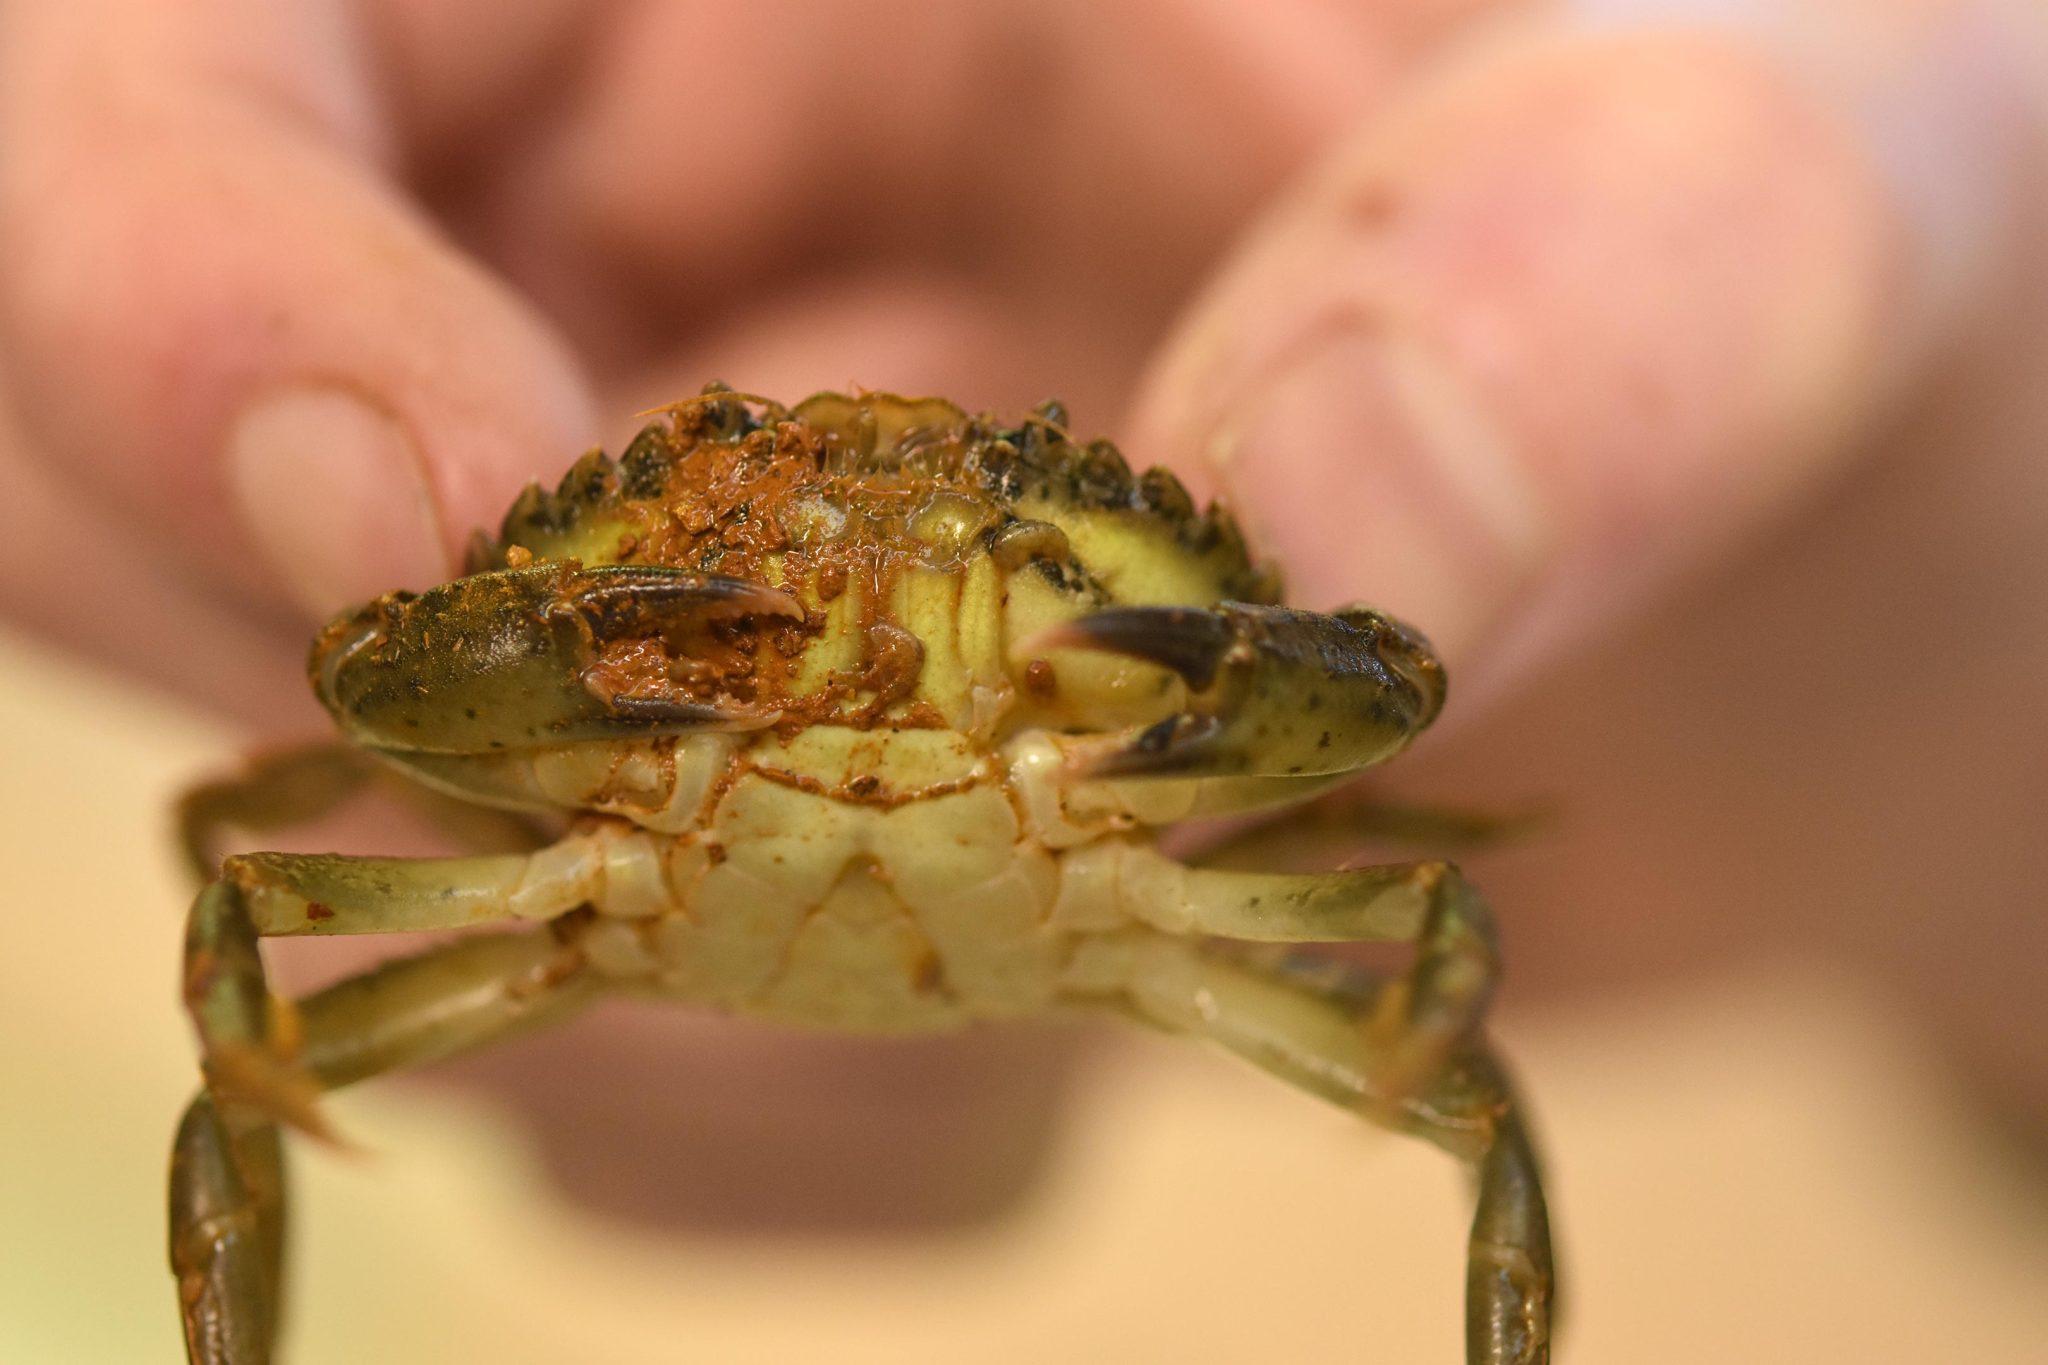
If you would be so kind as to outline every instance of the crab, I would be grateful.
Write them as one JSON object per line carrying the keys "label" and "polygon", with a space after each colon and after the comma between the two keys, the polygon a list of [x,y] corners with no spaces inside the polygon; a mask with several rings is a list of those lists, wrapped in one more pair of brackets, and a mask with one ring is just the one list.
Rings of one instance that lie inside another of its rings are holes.
{"label": "crab", "polygon": [[[1054,1010],[1103,1011],[1218,1044],[1301,1089],[1450,1152],[1477,1176],[1466,1280],[1468,1365],[1547,1362],[1554,1281],[1546,1207],[1527,1124],[1481,1029],[1499,966],[1488,906],[1451,863],[1426,861],[1308,874],[1240,866],[1290,844],[1290,812],[1404,748],[1441,710],[1445,673],[1421,634],[1364,606],[1323,614],[1288,608],[1222,508],[1200,509],[1169,472],[1134,474],[1108,442],[1076,443],[1057,403],[1008,426],[939,400],[822,392],[790,408],[715,385],[659,414],[615,460],[593,450],[549,493],[530,486],[456,579],[421,593],[393,592],[331,622],[311,646],[310,680],[346,745],[277,757],[189,799],[186,838],[200,860],[223,825],[264,826],[314,812],[375,770],[437,809],[553,813],[543,843],[507,850],[489,811],[461,824],[492,851],[423,859],[253,853],[226,858],[191,907],[184,949],[184,998],[199,1039],[204,1083],[174,1138],[169,1235],[188,1354],[199,1365],[257,1365],[275,1350],[283,1260],[282,1128],[328,1137],[323,1092],[563,1020],[597,999],[627,995],[871,1035],[947,1030]],[[479,929],[294,1002],[272,995],[257,947],[262,937]],[[1155,836],[1176,822],[1220,815],[1251,822],[1227,862],[1169,858]],[[1413,944],[1404,975],[1372,975],[1299,946],[1369,940]]]}

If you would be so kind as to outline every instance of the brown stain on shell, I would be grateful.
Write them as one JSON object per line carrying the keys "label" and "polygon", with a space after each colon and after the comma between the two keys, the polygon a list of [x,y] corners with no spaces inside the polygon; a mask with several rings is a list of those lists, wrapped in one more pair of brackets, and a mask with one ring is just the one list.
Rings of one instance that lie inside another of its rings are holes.
{"label": "brown stain on shell", "polygon": [[[596,450],[580,459],[551,494],[530,487],[507,513],[498,541],[477,545],[474,556],[486,568],[578,553],[590,562],[660,565],[774,585],[811,604],[807,619],[681,619],[661,629],[595,643],[583,684],[604,701],[715,703],[760,716],[786,734],[820,722],[922,729],[947,722],[915,698],[925,649],[915,634],[882,614],[898,579],[911,567],[957,569],[973,556],[990,552],[1005,568],[1051,557],[1063,574],[1081,574],[1058,527],[1021,518],[1014,506],[1023,497],[1120,512],[1170,529],[1190,554],[1218,557],[1240,598],[1270,591],[1267,575],[1251,564],[1227,513],[1198,509],[1171,474],[1156,470],[1135,477],[1110,443],[1074,444],[1063,431],[1064,412],[1050,404],[1016,427],[970,416],[942,400],[820,393],[791,409],[710,385],[701,397],[674,405],[638,434],[616,463]],[[860,593],[858,660],[801,693],[793,687],[807,650],[825,633],[827,608],[855,586]],[[1047,669],[1024,683],[1041,696]]]}

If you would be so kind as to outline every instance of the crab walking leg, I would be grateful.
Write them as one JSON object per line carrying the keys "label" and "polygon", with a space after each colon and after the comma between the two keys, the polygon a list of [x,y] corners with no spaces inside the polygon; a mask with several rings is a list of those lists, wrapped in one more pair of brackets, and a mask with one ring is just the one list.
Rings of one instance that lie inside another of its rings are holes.
{"label": "crab walking leg", "polygon": [[[594,997],[596,986],[580,968],[580,953],[549,932],[470,938],[344,981],[301,1002],[303,1073],[317,1089],[332,1089],[402,1066],[422,1064],[562,1018]],[[196,1365],[263,1365],[271,1359],[281,1296],[284,1201],[278,1130],[266,1112],[228,1096],[202,1092],[189,1109],[174,1141],[170,1187],[170,1259],[179,1290],[189,1359]]]}
{"label": "crab walking leg", "polygon": [[181,845],[191,870],[202,883],[217,875],[220,835],[232,827],[262,833],[315,820],[341,805],[368,782],[373,760],[359,750],[335,743],[319,743],[251,755],[238,772],[192,787],[181,797],[175,814]]}
{"label": "crab walking leg", "polygon": [[465,927],[504,919],[551,919],[595,897],[603,886],[604,859],[594,840],[574,835],[533,854],[419,860],[263,853],[230,858],[220,877],[200,892],[190,912],[184,950],[184,999],[201,1044],[207,1088],[316,1134],[326,1133],[314,1103],[317,1087],[298,1061],[300,1022],[292,1007],[269,994],[258,945],[259,936],[387,932]]}
{"label": "crab walking leg", "polygon": [[1463,853],[1494,847],[1523,837],[1545,823],[1547,811],[1533,806],[1502,810],[1414,804],[1380,799],[1377,795],[1347,786],[1254,822],[1201,849],[1190,861],[1205,868],[1250,870],[1339,866],[1355,856],[1363,844],[1375,843]]}
{"label": "crab walking leg", "polygon": [[[338,983],[299,1002],[303,1025],[302,1064],[324,1090],[336,1089],[395,1069],[429,1063],[558,1019],[592,1000],[600,986],[596,976],[582,971],[583,952],[552,926],[537,932],[478,936],[381,966]],[[568,925],[590,914],[586,911],[563,922]]]}
{"label": "crab walking leg", "polygon": [[174,1138],[169,1183],[170,1262],[177,1281],[188,1359],[197,1362],[258,1362],[267,1360],[281,1309],[284,1220],[281,1138],[276,1125],[247,1106],[221,1106],[203,1091],[188,1108]]}
{"label": "crab walking leg", "polygon": [[1554,1282],[1547,1211],[1534,1152],[1503,1070],[1477,1041],[1467,1046],[1414,1093],[1396,1097],[1376,1088],[1385,1061],[1361,1018],[1377,1012],[1389,985],[1333,963],[1292,964],[1273,950],[1151,937],[1107,949],[1124,959],[1123,1004],[1142,1019],[1175,1032],[1211,1039],[1281,1078],[1397,1130],[1427,1139],[1468,1164],[1478,1179],[1478,1200],[1467,1253],[1467,1365],[1540,1365],[1548,1361]]}
{"label": "crab walking leg", "polygon": [[1167,933],[1271,943],[1405,941],[1415,944],[1416,958],[1408,973],[1382,990],[1366,1028],[1374,1043],[1375,1084],[1386,1094],[1412,1094],[1441,1069],[1446,1059],[1476,1036],[1498,980],[1500,959],[1494,920],[1486,902],[1452,864],[1430,861],[1312,874],[1245,872],[1185,866],[1136,841],[1115,840],[1072,852],[1067,856],[1066,875],[1077,887],[1108,887],[1124,913]]}
{"label": "crab walking leg", "polygon": [[212,879],[220,862],[220,836],[229,828],[255,833],[268,833],[317,820],[367,787],[378,786],[388,790],[466,848],[492,853],[529,849],[545,841],[536,822],[518,813],[478,806],[423,786],[358,748],[330,741],[253,754],[239,771],[191,788],[179,802],[176,816],[181,846],[197,881]]}

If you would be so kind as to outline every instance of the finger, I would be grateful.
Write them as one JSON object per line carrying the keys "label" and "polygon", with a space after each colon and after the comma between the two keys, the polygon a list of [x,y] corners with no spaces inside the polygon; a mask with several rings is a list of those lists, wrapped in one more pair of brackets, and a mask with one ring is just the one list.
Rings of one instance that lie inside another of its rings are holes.
{"label": "finger", "polygon": [[338,9],[227,0],[164,6],[141,0],[11,8],[0,80],[8,105],[0,168],[0,344],[25,420],[62,469],[127,516],[135,531],[228,577],[248,595],[283,595],[318,613],[391,586],[443,577],[468,530],[493,516],[524,479],[585,442],[591,426],[581,383],[556,341],[516,298],[437,236],[375,169],[381,139]]}
{"label": "finger", "polygon": [[[763,283],[856,259],[915,260],[1028,289],[1039,313],[1099,311],[1129,328],[1135,344],[1154,333],[1194,272],[1212,260],[1237,222],[1331,127],[1347,125],[1379,98],[1396,71],[1482,0],[1386,0],[1373,6],[1189,5],[1172,0],[1114,0],[1087,6],[822,0],[796,7],[671,3],[622,10],[597,43],[594,66],[604,73],[569,96],[534,152],[508,171],[500,248],[519,273],[560,282],[603,261],[611,276],[550,304],[558,314],[607,319],[578,342],[628,351],[668,347],[677,319],[750,310]],[[622,312],[656,334],[637,339],[615,322]]]}
{"label": "finger", "polygon": [[943,395],[967,409],[1016,416],[1049,397],[1062,398],[1082,428],[1104,432],[1127,391],[1132,359],[1118,339],[1071,327],[1054,331],[1008,293],[910,268],[880,267],[816,279],[763,294],[744,314],[691,337],[689,343],[630,375],[603,402],[616,421],[606,438],[623,444],[643,419],[632,416],[694,392],[712,377],[789,403],[818,390],[867,388],[917,395]]}
{"label": "finger", "polygon": [[1843,98],[1765,44],[1726,30],[1615,31],[1516,37],[1469,57],[1338,150],[1319,178],[1287,203],[1198,306],[1157,367],[1136,421],[1141,453],[1205,467],[1312,604],[1359,596],[1417,620],[1457,663],[1483,656],[1495,670],[1559,646],[1669,574],[1753,528],[1820,481],[1899,379],[1901,359],[1935,316],[1927,283],[1957,237],[1986,224],[1916,222]]}
{"label": "finger", "polygon": [[497,0],[358,0],[376,70],[377,87],[389,103],[410,173],[431,182],[444,170],[458,180],[473,179],[481,155],[503,150],[531,129],[532,118],[550,111],[576,84],[580,64],[588,60],[588,43],[618,7],[589,4],[587,0],[522,0],[516,5]]}
{"label": "finger", "polygon": [[217,599],[163,573],[160,561],[113,516],[60,479],[48,461],[35,457],[0,392],[0,618],[9,630],[21,630],[107,668],[141,678],[242,722],[266,728],[302,727],[321,718],[304,684],[304,633],[270,631]]}

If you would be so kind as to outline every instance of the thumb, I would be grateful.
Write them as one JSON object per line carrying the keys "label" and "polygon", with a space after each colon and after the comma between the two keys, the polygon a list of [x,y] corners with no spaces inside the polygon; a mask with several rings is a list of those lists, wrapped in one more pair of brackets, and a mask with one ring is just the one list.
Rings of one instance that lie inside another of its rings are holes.
{"label": "thumb", "polygon": [[1361,598],[1415,620],[1454,663],[1477,662],[1482,692],[1503,669],[1557,647],[1675,571],[1737,538],[1817,483],[1885,393],[1937,311],[1921,284],[1937,248],[1903,210],[1859,131],[1768,53],[1736,35],[1673,31],[1519,38],[1476,54],[1408,99],[1347,145],[1257,233],[1164,350],[1135,416],[1132,445],[1190,471],[1232,502],[1256,544],[1279,559],[1305,605]]}

